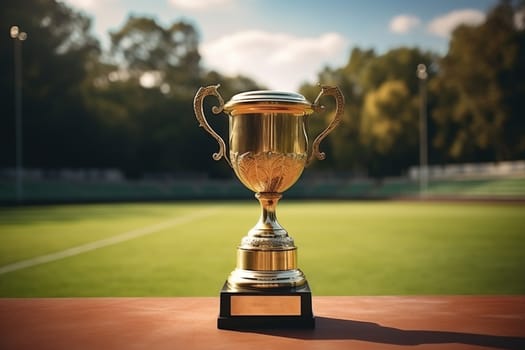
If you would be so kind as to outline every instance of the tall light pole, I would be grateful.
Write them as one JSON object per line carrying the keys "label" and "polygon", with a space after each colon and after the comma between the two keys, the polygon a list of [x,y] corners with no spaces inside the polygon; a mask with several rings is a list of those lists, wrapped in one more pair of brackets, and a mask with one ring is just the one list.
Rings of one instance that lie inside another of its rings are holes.
{"label": "tall light pole", "polygon": [[427,100],[426,81],[428,77],[427,68],[425,64],[418,64],[416,72],[419,79],[420,105],[419,135],[420,133],[419,142],[420,146],[419,153],[419,192],[421,197],[425,197],[428,187],[428,157],[427,134]]}
{"label": "tall light pole", "polygon": [[15,103],[15,117],[16,167],[16,199],[19,204],[23,201],[23,141],[22,118],[22,42],[27,39],[27,33],[20,30],[19,26],[12,26],[10,29],[10,35],[14,42],[14,81]]}

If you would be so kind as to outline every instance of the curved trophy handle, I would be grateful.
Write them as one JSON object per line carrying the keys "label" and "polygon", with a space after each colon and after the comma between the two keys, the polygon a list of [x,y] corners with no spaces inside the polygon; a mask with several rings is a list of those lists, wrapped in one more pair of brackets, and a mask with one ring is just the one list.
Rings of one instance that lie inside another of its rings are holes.
{"label": "curved trophy handle", "polygon": [[332,130],[336,128],[341,121],[344,110],[344,97],[340,89],[334,86],[321,85],[321,90],[319,94],[315,100],[313,104],[314,110],[319,111],[325,107],[318,103],[321,97],[326,95],[333,96],[336,102],[336,109],[335,114],[332,120],[326,129],[318,135],[315,139],[312,144],[312,152],[306,163],[307,166],[312,162],[314,157],[320,160],[324,160],[326,156],[324,152],[320,152],[319,147],[321,142]]}
{"label": "curved trophy handle", "polygon": [[219,106],[213,106],[211,111],[215,114],[222,113],[224,105],[224,101],[222,97],[217,90],[221,84],[213,85],[205,87],[201,87],[197,92],[195,96],[193,105],[194,109],[195,115],[199,123],[199,126],[204,128],[219,144],[219,151],[213,154],[213,159],[219,161],[223,156],[231,167],[231,163],[225,152],[226,150],[226,146],[224,141],[211,127],[208,123],[204,114],[203,107],[203,102],[205,97],[211,95],[215,96],[219,102]]}

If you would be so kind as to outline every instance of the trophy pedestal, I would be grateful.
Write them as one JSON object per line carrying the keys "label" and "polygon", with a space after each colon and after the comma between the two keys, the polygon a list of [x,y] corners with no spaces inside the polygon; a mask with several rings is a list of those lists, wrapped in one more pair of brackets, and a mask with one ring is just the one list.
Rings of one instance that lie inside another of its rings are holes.
{"label": "trophy pedestal", "polygon": [[226,281],[220,293],[220,312],[217,325],[219,329],[251,329],[294,328],[311,329],[315,327],[315,319],[312,312],[312,301],[310,288],[307,283],[300,287],[295,288],[258,290],[250,289],[232,289]]}

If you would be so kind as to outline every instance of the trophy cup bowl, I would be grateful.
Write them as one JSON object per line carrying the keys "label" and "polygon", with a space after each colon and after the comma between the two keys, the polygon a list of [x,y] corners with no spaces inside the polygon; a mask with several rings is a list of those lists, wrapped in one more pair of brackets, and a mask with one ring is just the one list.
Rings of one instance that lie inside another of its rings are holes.
{"label": "trophy cup bowl", "polygon": [[[221,292],[221,304],[217,327],[229,329],[250,328],[277,328],[281,327],[304,328],[314,328],[314,321],[311,304],[311,293],[305,276],[297,266],[297,250],[293,239],[277,221],[276,206],[283,193],[298,180],[306,166],[315,158],[322,160],[326,155],[319,150],[320,143],[340,122],[344,106],[344,97],[337,87],[323,86],[314,103],[310,103],[304,96],[295,93],[265,90],[244,92],[234,96],[225,104],[218,90],[219,84],[198,89],[194,102],[194,111],[199,124],[216,139],[220,150],[212,155],[216,161],[224,157],[244,186],[253,191],[260,204],[261,212],[259,220],[241,241],[237,249],[237,265],[226,281]],[[336,103],[335,115],[325,130],[315,138],[310,150],[308,139],[307,119],[311,114],[324,108],[317,102],[324,95],[334,96]],[[220,105],[211,108],[214,115],[225,111],[229,117],[229,155],[226,155],[226,143],[209,125],[203,111],[204,98],[211,95],[216,97]]]}

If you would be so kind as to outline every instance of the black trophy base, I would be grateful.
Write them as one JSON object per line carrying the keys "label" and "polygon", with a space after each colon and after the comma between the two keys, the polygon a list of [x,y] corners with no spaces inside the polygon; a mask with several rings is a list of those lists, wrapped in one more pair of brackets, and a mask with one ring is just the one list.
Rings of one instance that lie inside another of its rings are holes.
{"label": "black trophy base", "polygon": [[220,312],[217,323],[219,329],[241,330],[242,329],[279,329],[284,328],[307,329],[313,329],[315,326],[315,320],[312,310],[312,301],[310,288],[307,283],[299,288],[283,289],[253,290],[247,289],[241,290],[235,289],[231,289],[226,281],[220,293]]}

